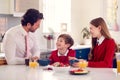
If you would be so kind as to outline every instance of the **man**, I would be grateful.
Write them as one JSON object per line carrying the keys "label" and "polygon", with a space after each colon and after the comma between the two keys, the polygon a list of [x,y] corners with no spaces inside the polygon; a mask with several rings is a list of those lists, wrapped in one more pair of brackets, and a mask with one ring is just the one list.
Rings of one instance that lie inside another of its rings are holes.
{"label": "man", "polygon": [[25,64],[25,59],[28,58],[34,60],[35,60],[39,59],[40,53],[40,49],[38,48],[40,48],[34,33],[32,32],[34,32],[39,28],[41,21],[43,18],[43,14],[38,11],[39,10],[33,9],[28,9],[26,13],[24,14],[22,19],[21,20],[21,25],[14,27],[8,30],[5,35],[3,40],[3,44],[5,55],[7,62],[7,64]]}

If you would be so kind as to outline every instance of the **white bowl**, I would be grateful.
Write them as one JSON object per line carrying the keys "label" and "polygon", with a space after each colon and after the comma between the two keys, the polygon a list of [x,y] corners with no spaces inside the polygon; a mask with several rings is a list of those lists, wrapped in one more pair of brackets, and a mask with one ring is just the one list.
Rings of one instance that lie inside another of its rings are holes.
{"label": "white bowl", "polygon": [[66,66],[68,67],[53,67],[53,70],[57,72],[66,72],[70,70],[70,66]]}

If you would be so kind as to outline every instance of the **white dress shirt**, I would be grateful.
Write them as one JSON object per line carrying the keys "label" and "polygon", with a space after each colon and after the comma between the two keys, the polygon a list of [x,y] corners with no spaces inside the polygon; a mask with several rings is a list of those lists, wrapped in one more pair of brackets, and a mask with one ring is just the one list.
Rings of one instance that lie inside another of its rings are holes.
{"label": "white dress shirt", "polygon": [[[24,58],[25,54],[25,35],[27,35],[27,33],[21,25],[13,27],[6,32],[3,40],[3,47],[5,54],[6,59],[8,64],[25,64],[25,56]],[[29,47],[31,54],[31,56],[36,56],[40,57],[40,48],[37,38],[34,33],[29,32]]]}
{"label": "white dress shirt", "polygon": [[97,42],[99,46],[104,40],[106,38],[103,36],[101,36],[100,39],[97,39]]}

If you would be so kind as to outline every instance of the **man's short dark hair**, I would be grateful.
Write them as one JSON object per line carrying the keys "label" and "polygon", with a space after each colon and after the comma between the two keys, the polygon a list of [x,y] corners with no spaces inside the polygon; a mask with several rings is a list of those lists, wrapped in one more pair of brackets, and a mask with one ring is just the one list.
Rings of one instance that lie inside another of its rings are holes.
{"label": "man's short dark hair", "polygon": [[28,9],[24,15],[23,16],[21,22],[22,26],[26,26],[28,22],[29,23],[32,25],[35,25],[33,24],[39,20],[39,19],[43,19],[43,14],[38,11],[39,10],[33,9]]}

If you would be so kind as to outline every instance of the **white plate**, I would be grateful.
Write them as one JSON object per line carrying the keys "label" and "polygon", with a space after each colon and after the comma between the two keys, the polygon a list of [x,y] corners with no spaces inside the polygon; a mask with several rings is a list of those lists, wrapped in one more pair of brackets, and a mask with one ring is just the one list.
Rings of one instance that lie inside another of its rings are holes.
{"label": "white plate", "polygon": [[86,70],[82,70],[78,71],[76,71],[80,69],[75,69],[77,70],[73,69],[75,70],[70,70],[69,73],[75,75],[80,75],[87,74],[91,71]]}

